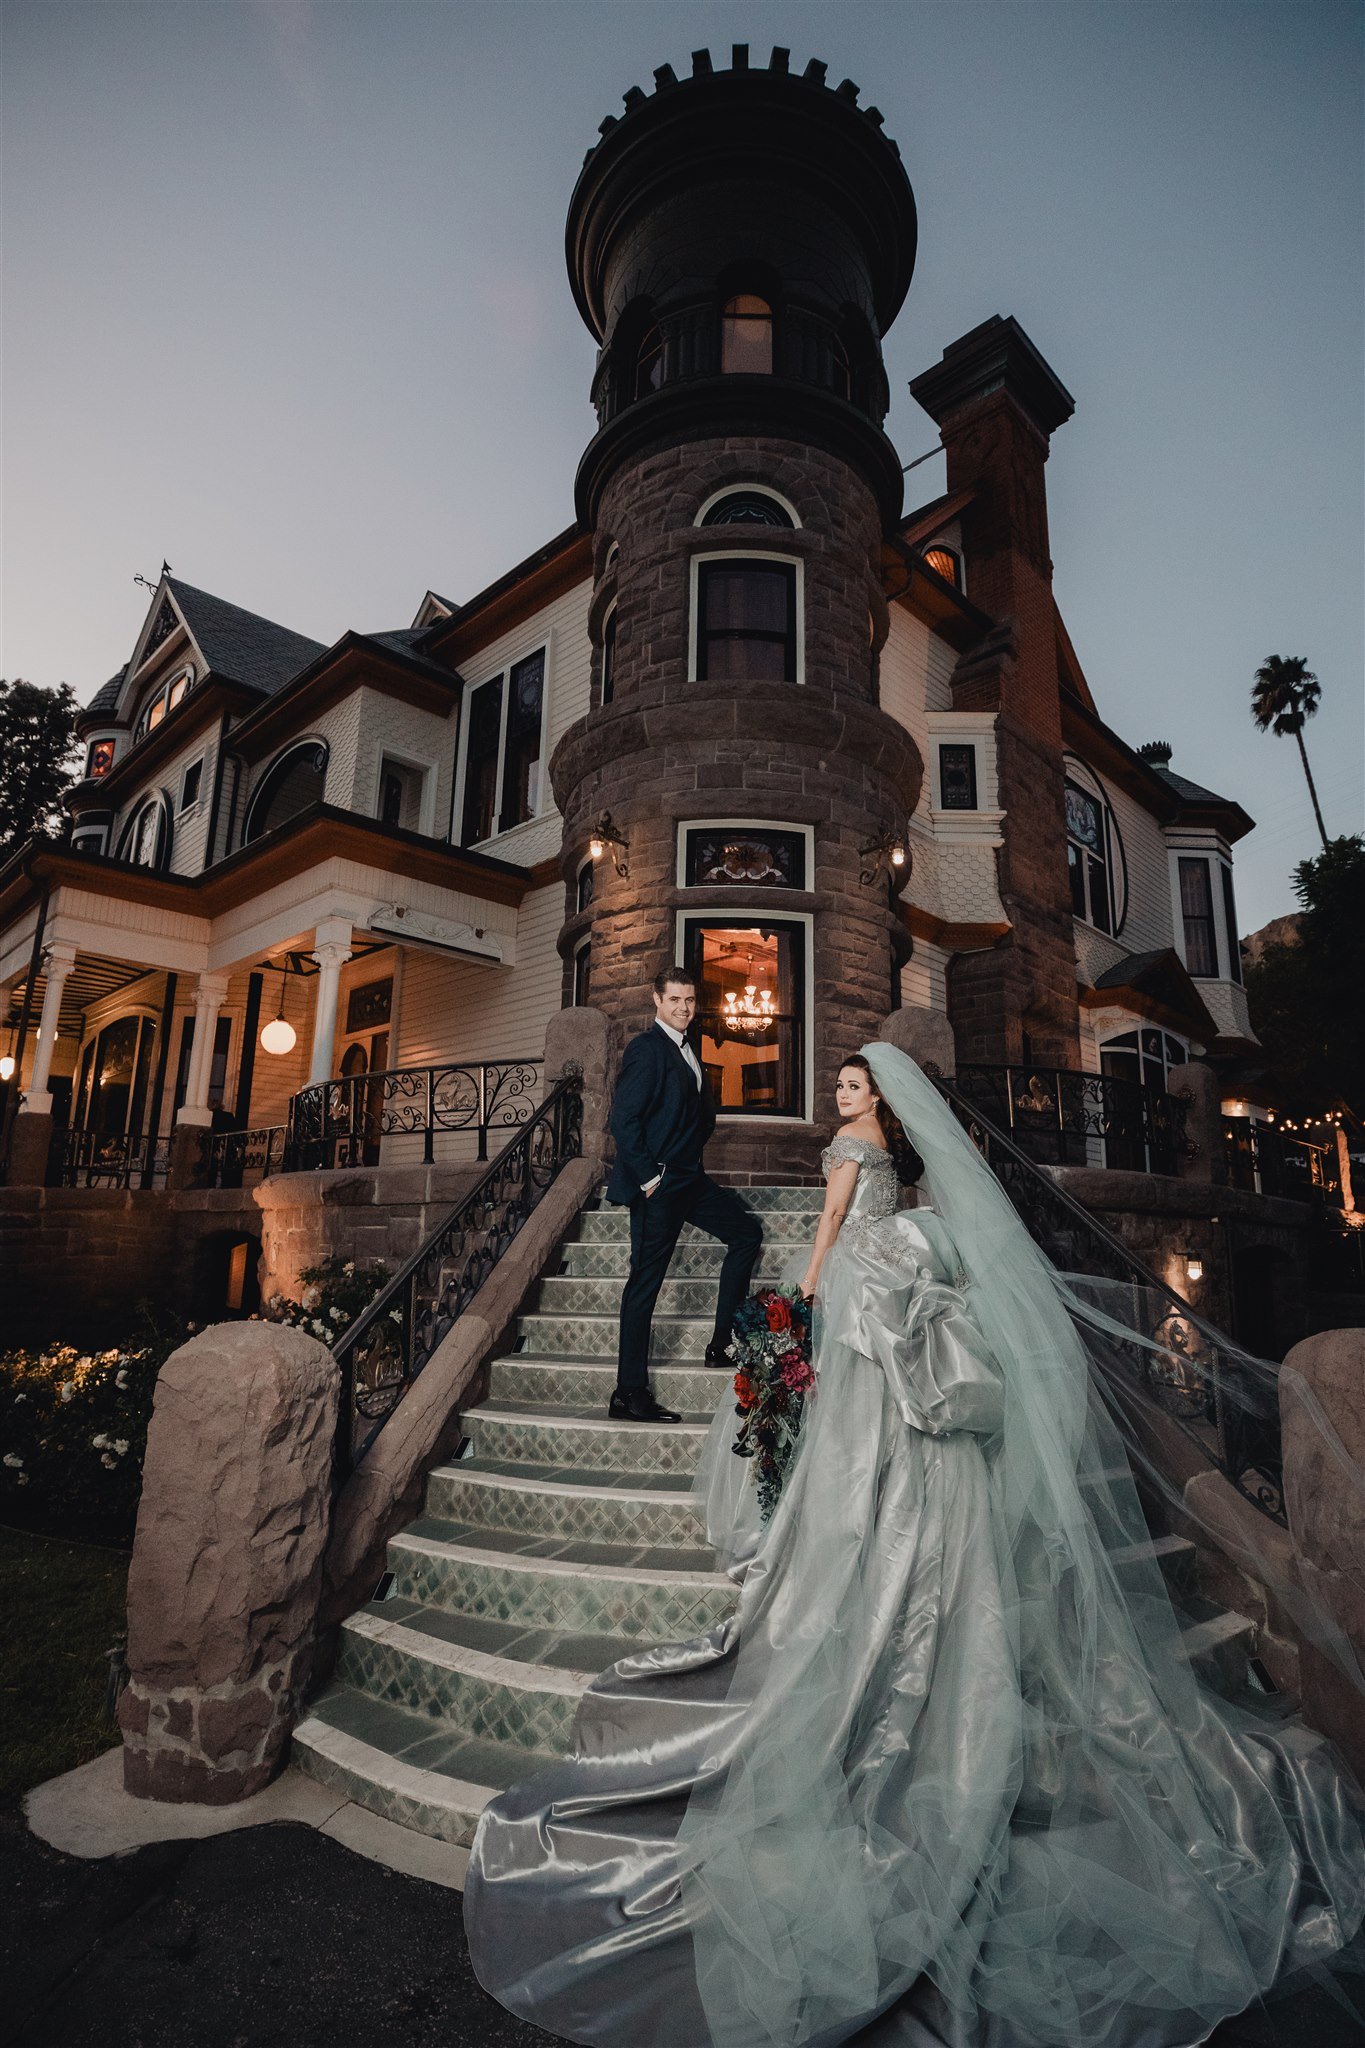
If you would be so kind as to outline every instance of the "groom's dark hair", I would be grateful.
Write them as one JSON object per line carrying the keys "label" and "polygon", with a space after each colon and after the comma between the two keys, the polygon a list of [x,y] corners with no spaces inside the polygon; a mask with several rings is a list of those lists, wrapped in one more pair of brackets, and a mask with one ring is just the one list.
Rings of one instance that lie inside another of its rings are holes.
{"label": "groom's dark hair", "polygon": [[653,988],[656,995],[662,997],[669,985],[679,985],[691,988],[695,992],[697,988],[696,976],[687,969],[677,964],[673,964],[661,970],[654,979]]}

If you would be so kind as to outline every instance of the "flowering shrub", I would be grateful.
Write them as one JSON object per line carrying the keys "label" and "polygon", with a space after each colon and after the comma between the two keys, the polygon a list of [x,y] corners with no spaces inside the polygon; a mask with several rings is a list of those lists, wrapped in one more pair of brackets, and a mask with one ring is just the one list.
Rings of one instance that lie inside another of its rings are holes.
{"label": "flowering shrub", "polygon": [[[303,1299],[298,1302],[278,1294],[270,1298],[262,1310],[263,1319],[298,1327],[331,1346],[386,1285],[389,1277],[383,1260],[361,1266],[333,1255],[318,1265],[303,1270],[299,1276],[304,1285]],[[401,1310],[392,1311],[396,1319],[401,1319]]]}
{"label": "flowering shrub", "polygon": [[736,1455],[752,1459],[761,1520],[766,1524],[774,1511],[802,1426],[805,1399],[815,1388],[816,1378],[811,1362],[811,1307],[799,1293],[766,1287],[751,1295],[737,1311],[730,1353],[737,1365],[734,1386],[741,1423],[733,1448]]}
{"label": "flowering shrub", "polygon": [[195,1328],[191,1323],[157,1321],[144,1309],[141,1324],[131,1338],[104,1351],[86,1352],[58,1343],[38,1351],[12,1350],[0,1356],[0,1518],[57,1533],[90,1536],[124,1545],[132,1540],[155,1380],[164,1360]]}

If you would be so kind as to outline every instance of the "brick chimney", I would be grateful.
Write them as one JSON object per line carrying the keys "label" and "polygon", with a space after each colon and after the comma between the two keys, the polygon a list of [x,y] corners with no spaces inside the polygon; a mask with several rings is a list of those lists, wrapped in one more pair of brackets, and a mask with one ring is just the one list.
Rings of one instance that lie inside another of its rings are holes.
{"label": "brick chimney", "polygon": [[939,364],[912,380],[911,393],[939,426],[947,458],[947,491],[974,493],[960,520],[969,595],[998,628],[960,661],[953,683],[955,708],[996,712],[1005,843],[998,854],[1001,895],[1014,930],[993,952],[958,955],[948,990],[960,1058],[1076,1066],[1078,1058],[1075,949],[1066,859],[1060,697],[1044,471],[1051,434],[1074,411],[1074,401],[1015,319],[995,316],[947,347]]}

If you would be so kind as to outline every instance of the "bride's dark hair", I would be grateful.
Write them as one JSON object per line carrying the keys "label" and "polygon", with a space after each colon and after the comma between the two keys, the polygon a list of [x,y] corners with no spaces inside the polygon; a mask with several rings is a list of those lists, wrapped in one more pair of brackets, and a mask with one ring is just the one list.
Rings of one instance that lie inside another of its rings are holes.
{"label": "bride's dark hair", "polygon": [[864,1075],[875,1098],[875,1113],[887,1145],[898,1180],[903,1187],[917,1184],[924,1171],[923,1161],[901,1123],[880,1095],[868,1061],[863,1054],[855,1054],[841,1062],[839,1072],[852,1067]]}

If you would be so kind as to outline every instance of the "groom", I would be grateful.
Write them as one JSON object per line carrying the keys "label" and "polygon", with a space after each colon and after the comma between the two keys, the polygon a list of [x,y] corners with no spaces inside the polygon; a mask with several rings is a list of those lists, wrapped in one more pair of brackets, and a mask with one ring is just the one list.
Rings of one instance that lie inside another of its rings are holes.
{"label": "groom", "polygon": [[670,965],[654,979],[655,1024],[631,1040],[623,1056],[609,1123],[618,1150],[608,1187],[609,1201],[630,1206],[631,1263],[621,1302],[618,1379],[608,1407],[611,1418],[673,1423],[682,1418],[658,1403],[647,1382],[652,1312],[683,1226],[690,1221],[728,1247],[719,1282],[714,1333],[705,1353],[705,1365],[724,1368],[735,1312],[745,1296],[762,1244],[761,1225],[733,1191],[719,1186],[703,1171],[702,1152],[717,1120],[714,1096],[687,1035],[698,1005],[695,979],[684,968]]}

